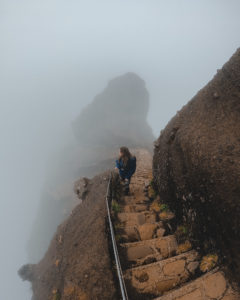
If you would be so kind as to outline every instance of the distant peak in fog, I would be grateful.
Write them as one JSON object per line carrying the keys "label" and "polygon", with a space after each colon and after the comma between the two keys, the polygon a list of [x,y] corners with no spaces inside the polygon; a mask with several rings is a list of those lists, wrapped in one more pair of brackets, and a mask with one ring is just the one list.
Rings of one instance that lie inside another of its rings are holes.
{"label": "distant peak in fog", "polygon": [[151,128],[147,123],[147,115],[149,107],[149,94],[145,86],[145,82],[135,73],[130,72],[110,80],[106,88],[99,94],[92,101],[80,114],[73,124],[73,129],[75,134],[81,145],[90,145],[117,146],[123,144],[130,146],[136,146],[145,145],[151,143],[154,139]]}
{"label": "distant peak in fog", "polygon": [[132,72],[128,72],[109,81],[108,86],[117,86],[121,87],[121,84],[124,89],[127,85],[128,86],[133,89],[134,85],[140,85],[145,86],[145,81],[136,74],[137,73]]}

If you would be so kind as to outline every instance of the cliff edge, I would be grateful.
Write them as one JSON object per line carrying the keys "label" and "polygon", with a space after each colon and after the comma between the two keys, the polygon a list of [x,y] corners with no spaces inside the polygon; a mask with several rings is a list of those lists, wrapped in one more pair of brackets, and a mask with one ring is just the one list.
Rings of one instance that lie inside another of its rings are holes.
{"label": "cliff edge", "polygon": [[[73,299],[83,300],[92,299],[117,299],[112,270],[112,264],[108,247],[108,237],[105,224],[106,218],[106,204],[105,200],[109,174],[109,171],[96,176],[93,179],[85,181],[83,185],[81,180],[76,183],[75,187],[81,195],[83,202],[74,209],[70,217],[59,226],[43,259],[36,265],[26,265],[21,268],[19,273],[23,279],[28,280],[32,283],[33,297],[34,300],[55,300],[60,299],[64,300]],[[79,187],[83,189],[81,193]]]}

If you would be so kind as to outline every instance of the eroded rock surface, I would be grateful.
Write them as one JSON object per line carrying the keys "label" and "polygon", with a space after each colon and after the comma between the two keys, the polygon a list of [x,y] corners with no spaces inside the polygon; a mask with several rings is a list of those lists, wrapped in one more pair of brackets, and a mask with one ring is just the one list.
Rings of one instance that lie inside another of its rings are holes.
{"label": "eroded rock surface", "polygon": [[185,106],[177,114],[169,123],[161,134],[155,145],[153,164],[154,179],[161,197],[176,214],[177,219],[187,222],[200,246],[204,245],[208,249],[212,247],[219,250],[221,257],[226,256],[225,264],[229,266],[234,279],[240,282],[240,151],[240,48],[231,59],[217,73],[211,82],[205,87]]}

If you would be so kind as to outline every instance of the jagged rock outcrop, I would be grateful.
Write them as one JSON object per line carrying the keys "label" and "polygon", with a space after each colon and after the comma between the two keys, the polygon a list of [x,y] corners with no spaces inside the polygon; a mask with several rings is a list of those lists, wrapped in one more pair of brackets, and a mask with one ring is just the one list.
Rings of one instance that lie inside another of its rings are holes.
{"label": "jagged rock outcrop", "polygon": [[146,121],[149,105],[149,96],[143,80],[134,73],[128,73],[110,81],[104,91],[95,97],[92,103],[85,108],[73,124],[74,132],[81,145],[92,146],[104,145],[106,147],[119,146],[123,145],[135,147],[138,146],[149,146],[152,142],[154,138],[150,127]]}
{"label": "jagged rock outcrop", "polygon": [[43,256],[54,233],[58,225],[68,216],[71,211],[79,202],[73,192],[73,184],[76,179],[83,176],[91,177],[109,168],[113,167],[115,158],[118,154],[118,147],[123,145],[136,147],[143,146],[152,149],[152,145],[154,138],[152,131],[147,122],[147,117],[149,102],[148,92],[142,79],[133,73],[128,73],[110,81],[108,85],[103,92],[96,96],[92,102],[84,109],[73,124],[73,129],[77,140],[71,145],[66,146],[55,163],[55,171],[51,170],[53,176],[48,176],[33,228],[31,237],[28,244],[28,249],[29,261],[36,263]]}
{"label": "jagged rock outcrop", "polygon": [[81,200],[84,200],[85,199],[88,192],[89,183],[89,179],[85,177],[81,178],[79,180],[75,182],[74,187],[74,192],[79,196],[77,197]]}
{"label": "jagged rock outcrop", "polygon": [[220,251],[221,257],[229,268],[234,279],[240,282],[240,180],[240,48],[215,76],[212,81],[197,94],[169,123],[162,132],[155,146],[153,164],[154,180],[162,199],[169,204],[171,209],[175,212],[178,219],[188,223],[198,244],[204,251],[203,246],[209,250],[216,246]]}

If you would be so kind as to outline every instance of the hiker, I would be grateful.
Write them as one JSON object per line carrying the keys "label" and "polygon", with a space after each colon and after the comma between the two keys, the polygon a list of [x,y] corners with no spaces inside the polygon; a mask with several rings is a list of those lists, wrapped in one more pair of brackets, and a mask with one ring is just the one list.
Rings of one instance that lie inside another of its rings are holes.
{"label": "hiker", "polygon": [[129,185],[132,177],[136,170],[136,157],[132,155],[127,147],[121,147],[119,153],[119,157],[116,161],[116,165],[115,169],[118,169],[119,171],[120,178],[123,182],[124,180],[124,191],[126,195],[129,193]]}

